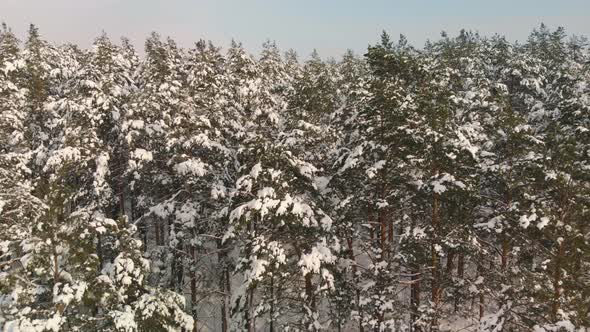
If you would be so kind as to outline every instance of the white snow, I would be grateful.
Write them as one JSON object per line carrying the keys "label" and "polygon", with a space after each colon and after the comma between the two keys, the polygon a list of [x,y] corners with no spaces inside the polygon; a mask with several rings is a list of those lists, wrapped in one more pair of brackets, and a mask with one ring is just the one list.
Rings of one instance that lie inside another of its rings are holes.
{"label": "white snow", "polygon": [[184,161],[175,165],[174,169],[178,174],[183,175],[191,175],[201,177],[207,173],[206,168],[208,166],[199,159],[191,159]]}

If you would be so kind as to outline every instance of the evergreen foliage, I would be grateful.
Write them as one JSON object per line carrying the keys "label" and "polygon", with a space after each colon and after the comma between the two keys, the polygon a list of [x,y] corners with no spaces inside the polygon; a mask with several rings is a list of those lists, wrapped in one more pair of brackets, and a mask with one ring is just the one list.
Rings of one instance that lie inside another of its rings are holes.
{"label": "evergreen foliage", "polygon": [[203,39],[187,50],[153,32],[145,43],[145,56],[140,57],[127,39],[115,44],[103,33],[89,49],[47,43],[33,24],[22,44],[5,24],[0,32],[0,329],[6,331],[459,331],[580,331],[590,326],[590,62],[586,39],[540,25],[524,44],[511,44],[502,36],[487,38],[463,30],[454,38],[446,34],[418,50],[402,36],[395,42],[386,34],[360,58],[349,51],[339,60],[323,60],[316,51],[304,62],[292,50],[283,55],[273,41],[264,42],[260,56],[253,57],[236,41],[225,51]]}

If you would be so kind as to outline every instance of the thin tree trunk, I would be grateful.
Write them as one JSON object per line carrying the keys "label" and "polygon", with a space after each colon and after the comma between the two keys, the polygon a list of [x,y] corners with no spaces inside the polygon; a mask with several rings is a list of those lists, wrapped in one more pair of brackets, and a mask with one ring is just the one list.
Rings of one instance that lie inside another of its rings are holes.
{"label": "thin tree trunk", "polygon": [[479,295],[479,320],[481,320],[483,318],[484,314],[484,295],[485,294],[481,293]]}
{"label": "thin tree trunk", "polygon": [[420,304],[420,277],[421,277],[419,269],[413,269],[412,271],[410,292],[411,292],[410,299],[411,297],[411,320],[412,326],[415,330],[413,331],[420,331],[420,328],[414,325],[418,318],[418,311]]}
{"label": "thin tree trunk", "polygon": [[[225,328],[224,332],[230,331],[229,330],[228,318],[229,318],[227,313],[228,307],[226,304],[226,300],[225,297],[223,301],[224,303],[223,319],[222,322],[223,328]],[[231,294],[231,285],[230,272],[226,265],[224,273],[225,275],[224,281],[225,279],[225,284],[226,294]]]}
{"label": "thin tree trunk", "polygon": [[[501,271],[504,272],[506,271],[508,264],[508,255],[510,250],[510,246],[509,239],[503,231],[502,236],[502,246],[501,267]],[[507,209],[511,209],[510,208],[512,204],[512,196],[510,192],[510,189],[507,189],[507,193],[506,202]],[[504,273],[501,274],[504,276]]]}
{"label": "thin tree trunk", "polygon": [[154,219],[154,223],[155,241],[157,246],[161,245],[161,237],[159,223],[157,219]]}
{"label": "thin tree trunk", "polygon": [[[411,266],[410,269],[411,273],[410,298],[411,308],[410,319],[411,323],[410,326],[412,331],[419,331],[421,330],[419,326],[414,326],[419,317],[418,311],[420,306],[420,295],[421,297],[420,283],[421,275],[419,266]],[[415,227],[415,223],[413,219],[410,223],[411,230]],[[404,225],[402,224],[399,228],[403,229]]]}
{"label": "thin tree trunk", "polygon": [[249,297],[249,311],[248,330],[250,332],[254,332],[255,330],[255,326],[254,307],[254,288],[251,288],[249,292],[250,292]]}
{"label": "thin tree trunk", "polygon": [[504,272],[506,271],[508,263],[509,245],[509,241],[506,235],[504,233],[502,236],[502,247],[501,266],[501,271]]}
{"label": "thin tree trunk", "polygon": [[375,238],[374,231],[375,226],[373,225],[372,210],[371,203],[368,203],[367,208],[367,218],[369,226],[370,232],[370,236],[372,244]]}
{"label": "thin tree trunk", "polygon": [[438,311],[440,304],[441,293],[440,284],[440,277],[438,253],[435,247],[435,243],[438,239],[438,232],[440,225],[440,214],[439,210],[440,198],[438,194],[434,192],[433,198],[432,213],[432,217],[433,237],[431,245],[431,254],[432,276],[432,300],[435,310],[435,316],[432,322],[431,326],[432,330],[438,330],[438,324],[437,319]]}
{"label": "thin tree trunk", "polygon": [[388,240],[391,246],[392,244],[393,246],[394,236],[394,222],[392,217],[390,213],[388,213],[389,221],[388,226],[389,224]]}
{"label": "thin tree trunk", "polygon": [[274,332],[274,278],[272,274],[271,273],[270,280],[270,284],[271,300],[269,313],[270,317],[269,332]]}
{"label": "thin tree trunk", "polygon": [[183,247],[182,242],[183,241],[179,241],[179,243],[176,247],[176,248],[173,259],[173,276],[175,276],[176,282],[174,286],[175,288],[178,292],[182,292],[182,288],[184,274],[184,270],[183,257],[179,257]]}
{"label": "thin tree trunk", "polygon": [[559,245],[558,252],[555,258],[555,266],[553,279],[554,295],[551,314],[553,321],[557,321],[557,315],[559,311],[560,307],[560,303],[562,292],[561,283],[562,275],[561,271],[562,259],[565,253],[565,240],[563,239]]}
{"label": "thin tree trunk", "polygon": [[104,265],[104,257],[102,247],[102,238],[101,234],[98,234],[97,237],[97,241],[96,246],[97,254],[99,262],[98,271],[99,272],[101,271]]}
{"label": "thin tree trunk", "polygon": [[126,182],[124,176],[120,176],[120,198],[119,196],[120,202],[120,212],[121,216],[122,216],[126,215],[125,210],[125,206],[126,194],[125,196]]}
{"label": "thin tree trunk", "polygon": [[[463,279],[464,275],[464,255],[463,253],[459,253],[458,255],[457,270],[457,274],[459,278]],[[454,304],[454,312],[457,312],[458,309],[459,299],[458,297],[455,297]]]}
{"label": "thin tree trunk", "polygon": [[[562,262],[565,255],[565,239],[561,238],[561,242],[559,244],[558,251],[555,257],[555,268],[553,272],[554,276],[553,281],[554,295],[551,314],[553,321],[557,321],[557,315],[560,309],[560,303],[562,295],[562,271],[561,273],[562,266]],[[568,225],[567,214],[567,197],[562,197],[561,205],[564,209],[561,214],[560,219],[566,226]]]}
{"label": "thin tree trunk", "polygon": [[163,222],[159,222],[160,230],[160,245],[164,245],[166,243],[167,239],[167,229],[166,227],[167,223]]}
{"label": "thin tree trunk", "polygon": [[[358,268],[356,265],[356,259],[354,255],[354,247],[352,237],[346,238],[346,242],[348,245],[348,257],[352,263],[352,278],[358,286],[358,278],[357,276]],[[359,327],[359,332],[363,332],[364,330],[362,322],[363,314],[361,310],[361,291],[356,286],[356,307],[358,311],[360,316]]]}
{"label": "thin tree trunk", "polygon": [[313,292],[312,273],[307,273],[305,276],[305,290],[306,296],[309,302],[312,309],[315,310],[315,298],[313,294]]}
{"label": "thin tree trunk", "polygon": [[221,309],[221,318],[222,332],[227,332],[229,327],[228,326],[227,316],[226,295],[224,294],[229,294],[229,280],[227,280],[229,277],[227,269],[227,264],[226,260],[227,254],[224,249],[221,240],[217,240],[218,258],[218,264],[222,267],[221,276],[219,280],[219,287],[222,294]]}
{"label": "thin tree trunk", "polygon": [[446,274],[450,276],[452,276],[453,271],[454,267],[454,263],[453,261],[455,256],[455,252],[454,250],[450,250],[448,253],[447,259],[446,270]]}
{"label": "thin tree trunk", "polygon": [[197,299],[196,276],[194,269],[195,262],[196,258],[196,253],[195,246],[191,244],[190,250],[193,266],[191,266],[190,275],[191,281],[190,279],[191,302],[191,310],[194,321],[193,332],[197,332],[197,310],[196,305]]}
{"label": "thin tree trunk", "polygon": [[[478,297],[479,299],[479,320],[481,320],[484,314],[484,295],[481,291]],[[478,257],[480,258],[477,264],[477,274],[480,278],[483,274],[483,270],[482,266],[483,262],[483,254]]]}
{"label": "thin tree trunk", "polygon": [[[354,253],[354,249],[352,236],[347,238],[347,243],[349,251],[349,259],[353,262],[352,269],[353,279],[357,285],[358,287],[358,280],[357,273],[358,269],[356,265],[356,259]],[[361,332],[365,331],[362,325],[362,316],[363,318],[362,312],[360,308],[360,288],[359,290],[357,286],[356,289],[356,306],[360,316],[359,327],[359,331]]]}
{"label": "thin tree trunk", "polygon": [[386,222],[383,214],[384,214],[382,209],[379,209],[378,214],[378,219],[380,227],[380,243],[382,251],[383,258],[385,258],[386,253],[386,249],[387,229],[387,224]]}
{"label": "thin tree trunk", "polygon": [[[379,208],[378,212],[378,216],[380,227],[380,236],[383,259],[385,259],[385,255],[387,254],[386,247],[387,233],[388,235],[387,228],[387,220],[386,207],[384,208]],[[385,172],[383,169],[381,172],[382,183],[379,195],[382,202],[385,198],[385,192],[386,188],[385,181]]]}

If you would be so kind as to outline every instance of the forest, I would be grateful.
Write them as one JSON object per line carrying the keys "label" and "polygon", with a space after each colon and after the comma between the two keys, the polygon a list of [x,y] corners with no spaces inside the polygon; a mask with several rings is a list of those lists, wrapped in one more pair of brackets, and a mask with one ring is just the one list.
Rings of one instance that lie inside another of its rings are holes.
{"label": "forest", "polygon": [[22,41],[4,24],[0,30],[0,330],[8,332],[63,331],[360,331],[536,331],[586,331],[590,326],[590,56],[587,38],[539,25],[524,42],[512,42],[502,35],[486,36],[464,30],[414,48],[403,35],[394,39],[384,32],[361,56],[348,51],[340,59],[324,59],[316,52],[299,58],[293,50],[283,52],[270,40],[253,56],[236,40],[225,50],[203,39],[186,48],[153,32],[145,42],[144,51],[137,51],[127,38],[114,42],[104,33],[89,48],[47,42],[33,24]]}

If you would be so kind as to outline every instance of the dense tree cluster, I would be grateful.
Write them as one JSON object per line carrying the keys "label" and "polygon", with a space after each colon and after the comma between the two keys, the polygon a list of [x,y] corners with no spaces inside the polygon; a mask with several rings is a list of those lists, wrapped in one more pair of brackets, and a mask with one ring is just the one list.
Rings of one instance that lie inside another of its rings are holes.
{"label": "dense tree cluster", "polygon": [[360,58],[348,51],[339,61],[321,59],[317,53],[300,63],[292,50],[283,55],[273,42],[266,42],[259,57],[253,57],[236,41],[224,52],[210,42],[200,41],[188,50],[154,33],[145,42],[145,56],[140,57],[127,39],[118,44],[103,35],[88,49],[47,43],[33,25],[24,44],[4,25],[0,34],[0,329],[6,331],[459,331],[573,331],[590,326],[590,63],[586,40],[540,25],[523,44],[510,43],[500,36],[485,38],[465,30],[415,49],[402,37],[395,43],[386,34]]}

